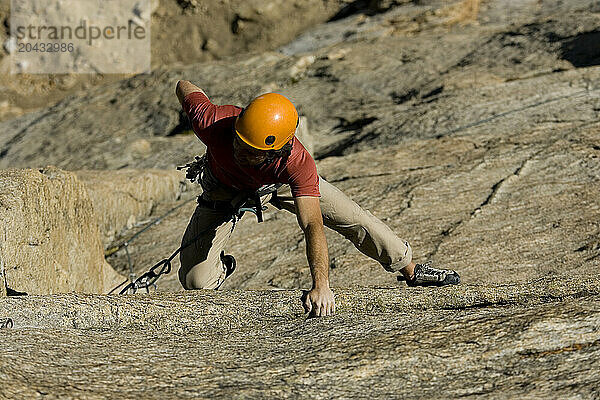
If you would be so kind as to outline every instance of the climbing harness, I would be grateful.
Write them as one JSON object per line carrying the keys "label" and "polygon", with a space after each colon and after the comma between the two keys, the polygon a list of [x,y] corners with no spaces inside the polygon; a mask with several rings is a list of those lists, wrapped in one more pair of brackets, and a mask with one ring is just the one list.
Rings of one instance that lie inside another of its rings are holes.
{"label": "climbing harness", "polygon": [[[218,227],[224,220],[219,220],[182,245],[169,257],[160,261],[142,275],[136,278],[128,249],[129,244],[137,237],[171,213],[189,202],[192,198],[170,210],[165,214],[153,221],[122,244],[111,250],[108,255],[112,254],[125,247],[129,269],[129,278],[108,293],[111,294],[126,284],[119,294],[135,293],[140,289],[145,289],[148,294],[151,287],[157,288],[156,282],[163,275],[169,274],[172,269],[172,261],[180,252],[194,243],[210,230]],[[197,197],[198,204],[216,210],[227,211],[225,221],[229,219],[235,224],[241,219],[245,212],[251,212],[256,215],[258,222],[263,222],[263,212],[268,208],[262,205],[261,198],[272,193],[274,199],[278,189],[282,184],[265,185],[253,192],[242,192],[230,202],[224,201],[211,201],[206,199],[201,195]],[[209,170],[206,155],[201,157],[196,156],[194,161],[176,169],[187,169],[186,178],[193,182],[200,183],[206,193],[220,185]],[[223,262],[227,261],[232,267],[228,268],[226,278],[235,268],[235,260],[233,256],[222,253],[220,258]]]}
{"label": "climbing harness", "polygon": [[[253,193],[245,193],[243,192],[231,201],[211,201],[198,197],[198,203],[210,208],[217,209],[221,209],[231,207],[231,203],[241,211],[250,211],[256,214],[259,223],[263,221],[262,211],[264,207],[257,207],[261,203],[260,198],[272,193],[275,197],[277,189],[283,184],[271,184],[263,186]],[[186,176],[192,183],[197,182],[202,186],[203,192],[208,193],[220,186],[221,184],[208,167],[208,160],[206,152],[203,156],[196,156],[195,160],[183,166],[178,166],[177,170],[186,169]],[[249,197],[254,205],[250,207],[242,205],[236,206],[240,201],[247,202]]]}

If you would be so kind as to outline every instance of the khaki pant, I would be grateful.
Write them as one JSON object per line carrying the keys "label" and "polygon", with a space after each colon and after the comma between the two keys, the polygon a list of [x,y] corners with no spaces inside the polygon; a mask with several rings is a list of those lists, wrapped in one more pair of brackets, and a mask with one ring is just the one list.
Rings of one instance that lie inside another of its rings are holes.
{"label": "khaki pant", "polygon": [[[386,225],[367,210],[363,209],[332,184],[320,178],[320,204],[323,216],[324,225],[338,232],[351,241],[358,250],[377,261],[389,272],[397,272],[412,261],[412,250],[408,242],[401,239]],[[198,205],[187,227],[182,240],[182,244],[187,243],[200,234],[200,238],[193,244],[182,250],[180,254],[181,265],[178,278],[185,289],[214,289],[219,287],[225,279],[226,270],[220,259],[220,255],[232,235],[234,224],[227,212],[215,210]],[[297,213],[289,185],[284,185],[278,191],[274,199],[264,198],[264,202],[269,201],[278,208]],[[203,235],[199,233],[213,225],[217,228],[207,230]]]}

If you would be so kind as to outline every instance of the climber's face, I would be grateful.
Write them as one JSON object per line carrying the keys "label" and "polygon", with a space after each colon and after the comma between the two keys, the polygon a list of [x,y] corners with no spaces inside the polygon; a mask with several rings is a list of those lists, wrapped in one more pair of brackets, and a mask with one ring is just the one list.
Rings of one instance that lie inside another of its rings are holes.
{"label": "climber's face", "polygon": [[234,154],[234,159],[237,164],[241,166],[255,166],[261,164],[267,157],[267,151],[259,150],[252,147],[243,142],[241,139],[240,140],[235,132],[234,134],[233,148]]}

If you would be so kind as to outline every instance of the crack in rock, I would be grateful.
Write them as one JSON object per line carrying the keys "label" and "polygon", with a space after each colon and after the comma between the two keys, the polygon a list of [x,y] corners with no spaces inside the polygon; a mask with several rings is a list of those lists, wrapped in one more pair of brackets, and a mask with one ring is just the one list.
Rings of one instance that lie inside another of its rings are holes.
{"label": "crack in rock", "polygon": [[[539,150],[529,157],[522,161],[520,165],[511,173],[498,181],[492,186],[491,191],[484,201],[470,213],[469,218],[470,219],[476,216],[482,209],[484,207],[492,202],[503,185],[511,176],[519,176],[527,163],[541,153],[545,148]],[[453,223],[441,233],[441,238],[436,244],[433,251],[428,256],[430,259],[436,255],[445,239],[451,235],[466,219],[462,219]]]}
{"label": "crack in rock", "polygon": [[479,212],[480,212],[483,207],[490,204],[494,199],[502,186],[507,180],[513,176],[520,176],[521,172],[527,163],[534,157],[542,151],[540,150],[531,157],[523,161],[520,166],[516,168],[514,172],[508,175],[497,182],[492,186],[490,194],[487,197],[481,204],[470,213],[470,216],[473,217]]}
{"label": "crack in rock", "polygon": [[579,351],[591,347],[600,346],[600,340],[596,340],[592,342],[581,343],[577,343],[559,348],[551,349],[552,350],[538,351],[526,350],[518,353],[521,358],[534,357],[544,357],[550,355],[554,355],[562,353],[567,352]]}

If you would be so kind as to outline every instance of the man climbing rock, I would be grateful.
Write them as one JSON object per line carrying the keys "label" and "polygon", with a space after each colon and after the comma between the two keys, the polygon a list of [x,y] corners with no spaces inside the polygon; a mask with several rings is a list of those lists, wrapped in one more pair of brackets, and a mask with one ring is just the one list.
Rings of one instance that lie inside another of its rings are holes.
{"label": "man climbing rock", "polygon": [[[195,165],[204,191],[198,200],[198,205],[185,231],[182,243],[195,242],[181,250],[179,277],[184,289],[217,289],[235,268],[235,259],[222,251],[233,231],[236,218],[231,218],[233,209],[243,200],[254,197],[258,203],[268,201],[276,207],[294,213],[305,236],[307,257],[312,277],[313,285],[304,300],[305,310],[313,316],[326,316],[335,313],[334,295],[330,288],[328,275],[329,261],[324,226],[331,228],[350,240],[359,251],[377,261],[389,272],[400,272],[399,280],[405,280],[409,286],[440,286],[460,283],[459,275],[455,271],[432,268],[430,264],[415,264],[412,260],[412,251],[409,243],[399,237],[386,225],[368,211],[363,209],[338,189],[318,175],[315,161],[295,135],[299,119],[295,106],[281,94],[269,93],[257,97],[245,108],[228,105],[220,106],[213,104],[203,90],[188,81],[177,81],[176,94],[191,123],[194,132],[207,147],[206,155]],[[256,191],[271,185],[277,188],[272,194],[261,199]]]}

